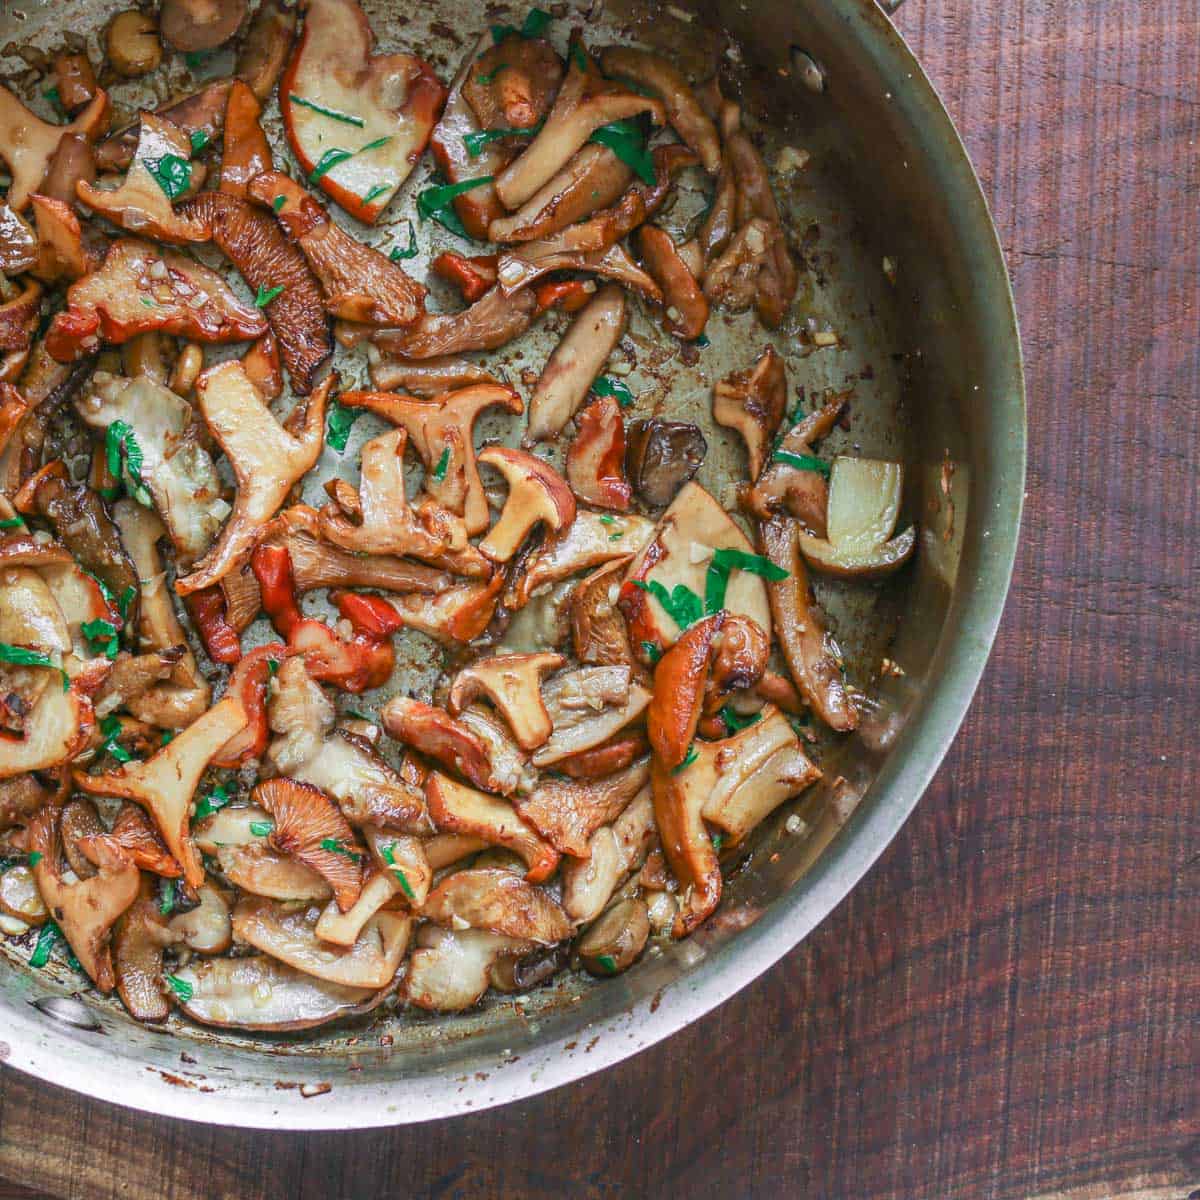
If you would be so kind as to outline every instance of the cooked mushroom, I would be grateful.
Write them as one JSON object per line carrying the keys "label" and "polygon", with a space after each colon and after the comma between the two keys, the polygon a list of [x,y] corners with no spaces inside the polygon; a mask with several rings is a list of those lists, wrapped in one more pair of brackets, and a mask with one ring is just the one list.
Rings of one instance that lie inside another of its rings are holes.
{"label": "cooked mushroom", "polygon": [[787,381],[784,362],[773,347],[767,346],[751,368],[731,373],[713,387],[713,417],[717,423],[738,432],[745,443],[748,456],[750,478],[758,479],[763,470],[771,444],[787,408]]}
{"label": "cooked mushroom", "polygon": [[516,249],[503,251],[499,256],[497,271],[500,289],[512,301],[544,274],[559,271],[578,271],[596,274],[631,289],[651,303],[660,303],[663,295],[657,284],[632,258],[621,243],[615,243],[604,248],[590,251],[561,249],[549,239],[543,242],[526,244]]}
{"label": "cooked mushroom", "polygon": [[578,947],[580,960],[589,973],[601,977],[613,976],[627,970],[640,955],[649,937],[650,923],[646,904],[641,899],[631,898],[619,902],[602,915],[581,938]]}
{"label": "cooked mushroom", "polygon": [[542,695],[553,724],[552,736],[531,756],[535,767],[549,767],[563,759],[605,742],[640,716],[650,702],[650,692],[633,679],[629,666],[595,666],[568,670],[550,678],[543,686]]}
{"label": "cooked mushroom", "polygon": [[576,514],[575,500],[565,482],[549,464],[525,451],[502,446],[491,446],[479,453],[478,461],[495,467],[506,479],[509,489],[501,516],[478,546],[493,561],[504,562],[510,559],[536,525],[543,523],[549,531],[556,532],[571,524]]}
{"label": "cooked mushroom", "polygon": [[189,812],[195,789],[209,761],[244,725],[247,716],[238,697],[227,695],[147,761],[130,761],[108,774],[91,776],[81,771],[74,771],[75,784],[85,792],[134,800],[150,812],[168,848],[183,868],[185,881],[194,889],[204,882],[204,870],[189,832]]}
{"label": "cooked mushroom", "polygon": [[763,678],[770,652],[770,639],[764,630],[754,621],[738,614],[729,613],[714,642],[710,676],[705,686],[704,710],[707,715],[715,714],[736,693],[754,687]]}
{"label": "cooked mushroom", "polygon": [[911,526],[890,541],[874,547],[845,547],[805,534],[801,534],[800,545],[803,554],[810,564],[829,575],[846,579],[878,579],[894,572],[910,558],[916,546],[916,529]]}
{"label": "cooked mushroom", "polygon": [[506,781],[496,777],[487,745],[465,725],[441,709],[404,696],[397,696],[389,700],[379,715],[384,728],[390,736],[455,771],[477,786],[486,790],[506,794],[514,789]]}
{"label": "cooked mushroom", "polygon": [[408,595],[397,598],[392,607],[400,624],[420,631],[439,641],[451,644],[466,644],[481,635],[490,623],[505,582],[503,574],[497,573],[491,580],[484,582],[468,582],[433,595]]}
{"label": "cooked mushroom", "polygon": [[590,665],[630,665],[634,660],[625,621],[617,606],[621,578],[629,559],[624,557],[603,565],[579,583],[574,589],[571,600],[572,647],[579,662]]}
{"label": "cooked mushroom", "polygon": [[232,465],[237,488],[233,510],[218,539],[190,573],[176,582],[176,590],[183,596],[219,582],[226,573],[239,567],[248,556],[259,528],[277,512],[295,482],[313,466],[323,447],[326,404],[336,376],[331,374],[289,416],[286,428],[279,423],[263,402],[239,363],[227,362],[206,371],[197,382],[198,403],[211,432]]}
{"label": "cooked mushroom", "polygon": [[182,244],[206,240],[209,232],[203,222],[173,210],[172,201],[196,191],[204,177],[204,167],[188,161],[192,152],[189,137],[168,121],[149,113],[142,113],[137,148],[125,178],[115,190],[101,189],[82,179],[77,186],[79,201],[115,225],[137,235],[171,243]]}
{"label": "cooked mushroom", "polygon": [[431,891],[421,910],[423,916],[444,927],[478,929],[543,945],[552,945],[570,936],[571,928],[565,913],[546,891],[535,887],[510,871],[496,868],[479,868],[459,871],[446,877]]}
{"label": "cooked mushroom", "polygon": [[171,1010],[163,991],[163,951],[176,940],[155,899],[144,897],[137,900],[117,921],[112,940],[112,951],[118,992],[129,1013],[138,1021],[156,1023],[164,1021]]}
{"label": "cooked mushroom", "polygon": [[198,904],[194,907],[174,915],[169,919],[169,928],[175,939],[197,953],[208,955],[224,953],[232,944],[230,910],[226,896],[212,882],[206,882],[197,891]]}
{"label": "cooked mushroom", "polygon": [[369,825],[364,831],[377,869],[390,879],[394,894],[403,895],[410,909],[417,911],[424,902],[433,881],[434,867],[427,857],[425,840],[410,835],[387,832]]}
{"label": "cooked mushroom", "polygon": [[703,334],[709,312],[708,301],[700,285],[684,260],[671,237],[665,230],[653,225],[644,225],[639,232],[639,246],[644,266],[663,292],[663,326],[666,331],[684,340],[695,340]]}
{"label": "cooked mushroom", "polygon": [[649,505],[660,508],[670,503],[682,487],[696,474],[707,453],[707,444],[700,429],[694,424],[655,417],[632,422],[627,431],[626,470],[634,490]]}
{"label": "cooked mushroom", "polygon": [[597,829],[613,822],[647,784],[649,777],[649,759],[642,759],[619,772],[600,779],[583,781],[543,777],[529,795],[519,797],[515,802],[516,811],[560,852],[578,858],[588,858],[590,839]]}
{"label": "cooked mushroom", "polygon": [[563,866],[563,906],[575,925],[582,925],[600,914],[624,878],[640,868],[658,839],[650,788],[644,788],[629,804],[611,825],[600,828],[589,838],[587,858],[565,860]]}
{"label": "cooked mushroom", "polygon": [[507,291],[499,284],[463,312],[423,315],[410,328],[403,330],[384,330],[373,335],[373,341],[380,349],[411,359],[423,360],[472,351],[498,349],[523,333],[530,327],[537,310],[536,296],[530,291]]}
{"label": "cooked mushroom", "polygon": [[760,218],[752,218],[739,228],[722,251],[708,266],[705,272],[703,287],[704,294],[711,302],[734,312],[743,311],[755,304],[762,292],[764,275],[783,236],[781,229]]}
{"label": "cooked mushroom", "polygon": [[426,468],[425,488],[436,503],[463,517],[467,534],[473,536],[487,529],[489,522],[488,504],[476,463],[473,428],[481,412],[498,406],[515,415],[523,411],[523,402],[514,390],[495,383],[484,383],[439,395],[431,400],[388,394],[361,392],[344,392],[339,400],[344,406],[365,408],[404,429]]}
{"label": "cooked mushroom", "polygon": [[530,774],[525,755],[514,739],[506,723],[491,709],[481,704],[473,704],[463,710],[458,716],[459,723],[464,726],[484,744],[490,761],[492,778],[497,782],[496,790],[504,796],[529,785]]}
{"label": "cooked mushroom", "polygon": [[40,317],[42,289],[38,283],[30,279],[26,279],[20,291],[0,305],[0,352],[24,354],[28,351]]}
{"label": "cooked mushroom", "polygon": [[39,892],[33,870],[28,866],[21,864],[9,867],[0,874],[0,913],[19,921],[25,927],[41,926],[48,919],[49,913]]}
{"label": "cooked mushroom", "polygon": [[541,882],[550,876],[558,864],[560,855],[505,802],[461,784],[438,772],[433,772],[426,781],[426,797],[430,813],[439,831],[480,837],[490,845],[502,846],[516,853],[527,866],[526,880],[531,883]]}
{"label": "cooked mushroom", "polygon": [[196,52],[213,50],[227,41],[236,33],[245,16],[247,7],[246,0],[163,0],[160,13],[160,28],[163,41],[180,52]]}
{"label": "cooked mushroom", "polygon": [[66,203],[35,192],[30,199],[37,230],[36,260],[31,273],[43,283],[53,283],[64,279],[72,282],[99,266],[84,242],[78,218]]}
{"label": "cooked mushroom", "polygon": [[478,1002],[487,990],[493,971],[503,959],[523,957],[536,947],[529,942],[479,930],[448,930],[429,923],[418,933],[418,945],[411,955],[405,980],[405,993],[410,1003],[425,1010],[448,1013],[464,1011]]}
{"label": "cooked mushroom", "polygon": [[415,360],[394,357],[385,353],[373,342],[367,346],[370,380],[376,389],[409,393],[426,399],[481,384],[496,385],[499,381],[487,369],[465,359],[452,356],[437,359]]}
{"label": "cooked mushroom", "polygon": [[[49,683],[44,686],[40,698],[24,721],[23,737],[17,739],[0,731],[0,780],[37,770],[45,770],[62,765],[72,759],[89,744],[95,725],[92,703],[84,690],[87,681],[75,678],[67,690]],[[47,679],[59,680],[60,672],[50,668],[28,668],[47,672]]]}
{"label": "cooked mushroom", "polygon": [[118,74],[128,78],[140,77],[156,69],[161,61],[162,51],[155,22],[149,15],[130,8],[118,13],[108,25],[105,41],[106,60]]}
{"label": "cooked mushroom", "polygon": [[18,275],[30,269],[37,261],[37,238],[28,223],[6,203],[0,201],[0,272],[8,276]]}
{"label": "cooked mushroom", "polygon": [[618,401],[612,395],[593,400],[579,415],[577,433],[568,450],[566,465],[566,478],[577,498],[598,507],[622,512],[630,509],[631,489],[625,477],[626,444],[624,423]]}
{"label": "cooked mushroom", "polygon": [[[213,81],[195,92],[157,109],[154,115],[168,120],[190,138],[203,139],[205,145],[219,135],[224,117],[226,102],[231,83],[230,78],[221,78]],[[106,137],[96,148],[94,165],[105,171],[123,170],[131,161],[136,147],[139,128],[137,120]]]}
{"label": "cooked mushroom", "polygon": [[[181,867],[166,849],[146,814],[138,805],[126,802],[122,804],[110,833],[78,839],[78,849],[94,864],[97,860],[97,839],[102,835],[110,844],[115,846],[140,869],[171,879],[178,878],[182,873]],[[64,828],[64,843],[66,843],[66,832]],[[71,862],[69,850],[67,856]]]}
{"label": "cooked mushroom", "polygon": [[528,751],[543,744],[551,734],[552,725],[540,693],[541,681],[545,674],[562,666],[566,660],[558,653],[533,653],[500,656],[478,660],[459,671],[454,680],[449,697],[449,712],[454,715],[461,713],[471,701],[482,695],[487,697],[503,715],[520,746]]}
{"label": "cooked mushroom", "polygon": [[17,826],[23,826],[47,800],[50,794],[32,774],[24,774],[0,780],[0,830],[7,830]]}
{"label": "cooked mushroom", "polygon": [[67,293],[67,308],[55,316],[47,333],[47,347],[59,362],[70,362],[99,348],[100,342],[120,343],[151,329],[206,343],[224,343],[255,339],[268,328],[259,308],[242,304],[216,272],[174,251],[159,249],[146,242],[127,238],[112,243],[101,267],[72,284]]}
{"label": "cooked mushroom", "polygon": [[53,125],[41,120],[28,110],[7,87],[0,86],[0,156],[8,166],[12,180],[5,201],[12,210],[19,212],[25,208],[32,193],[39,190],[62,139],[77,134],[90,143],[106,127],[110,106],[107,94],[101,90],[80,114],[66,126]]}
{"label": "cooked mushroom", "polygon": [[[279,86],[280,109],[290,145],[303,172],[348,212],[369,224],[376,221],[425,149],[447,94],[428,62],[411,54],[373,55],[375,39],[365,14],[354,0],[308,0],[302,35]],[[339,151],[328,145],[331,111],[357,131],[358,144]]]}
{"label": "cooked mushroom", "polygon": [[512,32],[484,52],[476,61],[463,84],[462,91],[482,128],[489,130],[513,129],[528,130],[539,124],[549,109],[563,76],[562,63],[552,46],[543,39]]}
{"label": "cooked mushroom", "polygon": [[725,622],[726,614],[722,611],[704,618],[683,631],[678,640],[665,652],[655,668],[653,694],[647,710],[647,731],[656,760],[670,770],[679,769],[692,752],[692,745],[702,713],[706,678],[715,652],[714,642]]}
{"label": "cooked mushroom", "polygon": [[94,99],[97,90],[95,74],[88,56],[85,52],[70,53],[64,52],[54,56],[54,86],[57,90],[60,104],[67,113],[74,115]]}
{"label": "cooked mushroom", "polygon": [[297,10],[285,6],[282,0],[261,0],[241,44],[235,66],[234,76],[247,84],[260,103],[266,103],[280,77],[292,46],[297,22]]}
{"label": "cooked mushroom", "polygon": [[92,878],[71,884],[64,880],[60,863],[61,849],[57,809],[47,804],[28,825],[27,840],[30,851],[40,856],[33,867],[39,893],[87,975],[101,992],[110,993],[115,983],[110,947],[110,931],[117,919],[137,898],[140,880],[139,870],[114,847],[100,846],[97,857],[98,873]]}

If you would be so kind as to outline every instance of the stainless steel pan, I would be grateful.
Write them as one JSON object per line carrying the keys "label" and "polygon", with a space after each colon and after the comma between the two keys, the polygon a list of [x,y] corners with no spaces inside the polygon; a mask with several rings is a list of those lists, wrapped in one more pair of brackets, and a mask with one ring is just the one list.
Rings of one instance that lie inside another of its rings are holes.
{"label": "stainless steel pan", "polygon": [[[804,833],[786,831],[787,808],[761,829],[745,864],[729,881],[722,911],[698,936],[655,952],[625,976],[598,984],[572,976],[515,1004],[503,997],[466,1016],[434,1019],[406,1012],[376,1023],[272,1044],[172,1025],[170,1036],[135,1025],[114,1002],[70,998],[78,977],[29,971],[10,948],[0,964],[0,1061],[65,1087],[138,1109],[223,1124],[280,1128],[347,1128],[421,1121],[508,1102],[598,1071],[672,1034],[746,985],[804,938],[855,885],[912,810],[955,735],[978,681],[1001,614],[1015,551],[1025,470],[1025,412],[1019,337],[1003,259],[983,195],[959,138],[927,78],[874,0],[800,0],[796,5],[735,0],[685,0],[663,7],[645,0],[571,1],[557,28],[585,21],[590,41],[633,40],[664,50],[700,78],[720,59],[766,138],[769,162],[784,144],[809,151],[810,164],[779,190],[808,263],[797,312],[839,332],[840,348],[807,355],[796,336],[780,336],[793,384],[812,389],[853,386],[852,425],[843,442],[907,461],[909,504],[921,527],[921,550],[906,587],[883,594],[827,589],[823,594],[858,675],[871,675],[884,651],[904,669],[879,683],[877,705],[859,733],[825,759],[828,781],[799,807]],[[713,344],[693,363],[641,354],[631,380],[660,410],[705,416],[713,379],[752,360],[766,337],[756,325],[737,321],[710,329]],[[408,0],[377,0],[365,4],[384,49],[414,48],[429,55],[447,79],[476,31],[498,16],[477,0],[418,5]],[[48,0],[0,0],[0,41],[57,46],[65,8]],[[77,0],[70,7],[71,28],[90,35],[113,11],[107,0]],[[716,433],[703,482],[718,487],[737,461],[733,443]],[[529,360],[498,358],[515,378]]]}

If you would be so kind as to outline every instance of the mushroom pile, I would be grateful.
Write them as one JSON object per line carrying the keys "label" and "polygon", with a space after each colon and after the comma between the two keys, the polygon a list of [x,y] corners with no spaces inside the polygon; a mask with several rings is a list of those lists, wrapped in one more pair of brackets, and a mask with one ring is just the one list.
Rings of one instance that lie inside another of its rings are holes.
{"label": "mushroom pile", "polygon": [[[712,916],[757,827],[821,778],[810,721],[849,733],[864,706],[809,583],[809,571],[871,587],[913,556],[899,463],[818,454],[844,403],[790,412],[785,362],[770,346],[714,387],[711,418],[744,442],[745,472],[731,499],[700,484],[709,442],[699,425],[656,414],[626,423],[629,385],[604,373],[636,308],[675,346],[696,343],[717,308],[778,328],[793,302],[799,271],[761,153],[715,77],[696,87],[668,60],[628,45],[589,48],[580,29],[560,37],[544,11],[482,35],[447,88],[416,53],[381,53],[357,0],[306,0],[299,13],[275,0],[163,0],[159,11],[114,14],[99,68],[77,44],[48,59],[60,121],[42,120],[12,89],[0,86],[0,151],[9,183],[0,208],[0,932],[41,968],[58,946],[100,993],[116,991],[134,1019],[161,1023],[176,1009],[202,1025],[296,1031],[395,1004],[452,1013],[580,967],[602,979],[628,970],[654,940],[686,938]],[[121,124],[107,90],[226,45],[235,69]],[[409,211],[493,252],[438,254],[424,283],[408,273],[417,233],[385,255],[369,241],[371,226]],[[486,358],[542,322],[563,330],[540,372],[508,380]],[[657,224],[686,174],[711,192],[711,205],[685,243]],[[444,181],[413,195],[405,182],[429,147]],[[354,355],[369,362],[370,389],[341,384]],[[449,286],[462,297],[458,312],[430,305]],[[415,687],[409,663],[435,664]],[[286,141],[267,136],[278,111]]]}

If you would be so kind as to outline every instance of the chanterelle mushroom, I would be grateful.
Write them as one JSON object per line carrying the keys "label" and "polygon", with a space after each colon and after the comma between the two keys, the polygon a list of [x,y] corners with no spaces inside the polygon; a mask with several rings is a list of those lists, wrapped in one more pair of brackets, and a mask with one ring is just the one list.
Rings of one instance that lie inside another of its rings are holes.
{"label": "chanterelle mushroom", "polygon": [[496,868],[478,868],[458,871],[444,879],[431,891],[422,908],[421,915],[444,927],[480,929],[549,946],[568,937],[572,931],[566,915],[550,895],[508,870]]}
{"label": "chanterelle mushroom", "polygon": [[541,692],[554,728],[551,736],[531,757],[537,767],[549,767],[566,758],[600,745],[641,716],[650,701],[650,693],[634,678],[631,667],[616,665],[577,668],[563,671],[548,679]]}
{"label": "chanterelle mushroom", "polygon": [[410,328],[403,330],[383,330],[373,335],[374,342],[381,349],[411,359],[427,359],[471,351],[496,349],[507,344],[529,328],[537,311],[537,299],[531,290],[509,292],[498,284],[463,312],[424,314]]}
{"label": "chanterelle mushroom", "polygon": [[713,396],[713,417],[717,423],[737,431],[745,443],[749,460],[749,472],[752,479],[757,479],[762,472],[770,446],[787,407],[787,381],[784,363],[773,347],[767,347],[753,365],[745,370],[731,373],[715,385]]}
{"label": "chanterelle mushroom", "polygon": [[568,451],[565,477],[578,498],[597,507],[623,512],[629,509],[631,501],[631,487],[625,477],[626,440],[624,423],[619,402],[611,395],[594,400],[582,410],[578,420],[578,431]]}
{"label": "chanterelle mushroom", "polygon": [[196,382],[199,406],[213,435],[227,455],[234,472],[237,488],[233,510],[215,545],[175,587],[184,596],[214,584],[245,561],[262,526],[276,514],[295,482],[312,468],[323,447],[326,404],[336,376],[331,373],[308,399],[300,401],[284,428],[270,412],[238,362],[227,362],[206,371]]}
{"label": "chanterelle mushroom", "polygon": [[541,681],[544,675],[562,666],[565,661],[562,655],[555,653],[527,653],[481,659],[463,668],[454,679],[449,698],[449,711],[456,716],[480,695],[486,696],[503,715],[522,749],[531,750],[541,745],[549,738],[553,727],[540,694]]}
{"label": "chanterelle mushroom", "polygon": [[500,518],[480,544],[479,549],[494,561],[505,562],[513,555],[535,525],[541,522],[554,533],[571,524],[576,514],[575,500],[564,480],[544,461],[522,450],[494,445],[479,453],[478,461],[494,466],[508,481],[509,492]]}

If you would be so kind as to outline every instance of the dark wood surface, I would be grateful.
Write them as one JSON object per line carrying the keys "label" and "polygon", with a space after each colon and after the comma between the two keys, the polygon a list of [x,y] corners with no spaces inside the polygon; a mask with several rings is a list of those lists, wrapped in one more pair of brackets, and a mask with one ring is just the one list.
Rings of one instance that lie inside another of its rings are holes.
{"label": "dark wood surface", "polygon": [[0,1072],[0,1197],[144,1197],[594,1197],[641,1196],[861,1198],[1200,1197],[1200,687],[1200,528],[1196,463],[1200,442],[1200,11],[1195,0],[911,0],[899,18],[963,132],[993,205],[1016,285],[1029,368],[1032,459],[1024,543],[1000,640],[965,728],[917,813],[863,884],[797,952],[717,1012],[661,1046],[599,1077],[517,1106],[418,1129],[310,1137],[228,1132],[144,1118]]}

